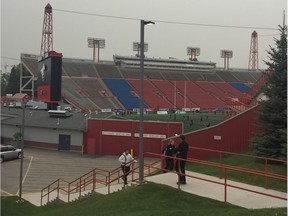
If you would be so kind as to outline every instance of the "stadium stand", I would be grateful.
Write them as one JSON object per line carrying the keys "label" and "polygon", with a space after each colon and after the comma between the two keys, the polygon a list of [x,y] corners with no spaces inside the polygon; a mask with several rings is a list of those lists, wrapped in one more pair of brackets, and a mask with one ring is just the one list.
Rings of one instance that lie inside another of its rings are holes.
{"label": "stadium stand", "polygon": [[251,77],[251,73],[260,73],[258,72],[246,72],[240,71],[242,72],[237,72],[231,71],[230,73],[235,77],[242,83],[255,83],[257,79],[255,79],[252,75]]}
{"label": "stadium stand", "polygon": [[227,96],[228,97],[243,97],[243,94],[241,92],[234,88],[232,86],[225,82],[213,82],[212,85],[213,85],[225,92],[225,93]]}
{"label": "stadium stand", "polygon": [[224,81],[227,82],[239,82],[239,80],[235,77],[228,71],[222,71],[216,70],[216,74]]}
{"label": "stadium stand", "polygon": [[88,93],[86,92],[82,89],[69,77],[62,77],[62,95],[69,98],[69,102],[73,103],[72,104],[72,105],[76,106],[79,104],[81,104],[81,106],[91,110],[95,110],[99,109],[99,106],[98,106],[90,100]]}
{"label": "stadium stand", "polygon": [[187,79],[184,74],[184,72],[178,71],[180,72],[170,71],[165,71],[161,72],[161,73],[164,78],[164,79],[169,80],[187,80]]}
{"label": "stadium stand", "polygon": [[[217,108],[224,107],[224,102],[216,98],[212,95],[210,95],[201,88],[199,88],[199,86],[192,81],[187,81],[186,84],[186,92],[188,99],[192,101],[193,103],[197,105],[197,107],[192,107],[192,108],[211,109]],[[183,92],[185,92],[185,81],[181,80],[177,80],[179,81],[176,81],[177,87],[178,88]]]}
{"label": "stadium stand", "polygon": [[95,67],[98,73],[101,78],[123,78],[118,69],[118,68],[113,65],[101,64],[94,64]]}
{"label": "stadium stand", "polygon": [[202,76],[203,76],[205,81],[208,81],[219,82],[223,81],[217,74],[213,73],[214,74],[210,73],[203,73]]}
{"label": "stadium stand", "polygon": [[186,108],[188,107],[193,108],[197,106],[189,101],[185,100],[185,93],[181,91],[177,88],[176,81],[158,80],[151,80],[151,84],[152,84],[161,92],[166,95],[166,99],[174,106],[169,108],[178,108],[176,109]]}
{"label": "stadium stand", "polygon": [[[109,78],[105,78],[104,80],[103,78],[104,83],[107,85],[110,90],[118,99],[124,106],[127,109],[139,108],[140,106],[140,101],[138,96],[134,93],[134,96],[133,93],[134,92],[133,90],[130,84],[124,79]],[[145,103],[143,107],[148,108],[148,107]]]}
{"label": "stadium stand", "polygon": [[[144,89],[145,93],[144,96],[144,100],[148,105],[149,103],[149,107],[153,109],[166,109],[173,108],[173,104],[172,104],[166,99],[166,95],[162,92],[157,89],[153,84],[151,84],[150,80],[144,80]],[[134,89],[138,92],[140,92],[140,82],[139,80],[135,80],[129,79],[128,81]]]}
{"label": "stadium stand", "polygon": [[215,82],[211,83],[213,82],[201,81],[203,82],[199,81],[196,81],[195,84],[197,85],[210,95],[212,95],[223,101],[224,99],[225,98],[229,96],[229,95],[226,94],[225,91],[224,91],[220,89],[214,85],[212,84]]}
{"label": "stadium stand", "polygon": [[243,93],[247,93],[250,89],[248,86],[243,83],[229,83],[231,86],[237,89],[241,92]]}
{"label": "stadium stand", "polygon": [[[169,59],[168,60],[151,58],[145,59],[144,82],[144,95],[145,107],[149,107],[155,109],[175,109],[190,108],[213,109],[227,106],[224,101],[228,101],[232,98],[239,100],[250,98],[254,93],[255,83],[259,83],[259,78],[263,76],[261,71],[250,71],[243,69],[234,69],[226,70],[215,68],[215,63],[199,62],[193,62],[181,60]],[[117,56],[118,62],[95,63],[90,60],[73,59],[63,58],[62,63],[62,93],[63,99],[82,109],[92,110],[107,109],[128,109],[139,108],[140,77],[139,62],[139,58],[133,57],[133,58]],[[29,54],[21,54],[21,59],[23,64],[29,71],[37,76],[38,68],[38,56]],[[253,94],[250,87],[253,86]]]}
{"label": "stadium stand", "polygon": [[72,77],[99,77],[99,75],[97,75],[95,68],[94,69],[92,61],[88,60],[81,60],[67,59],[63,59],[62,61],[62,65],[63,69],[66,73],[68,75]]}
{"label": "stadium stand", "polygon": [[38,56],[29,54],[21,54],[21,60],[24,65],[27,69],[28,70],[33,74],[35,75],[33,76],[37,76],[38,70]]}
{"label": "stadium stand", "polygon": [[102,81],[103,80],[96,78],[72,78],[72,79],[83,91],[87,93],[87,97],[96,104],[100,108],[112,108],[110,109],[122,108],[118,101],[114,100],[114,95],[109,91],[105,85],[103,88]]}

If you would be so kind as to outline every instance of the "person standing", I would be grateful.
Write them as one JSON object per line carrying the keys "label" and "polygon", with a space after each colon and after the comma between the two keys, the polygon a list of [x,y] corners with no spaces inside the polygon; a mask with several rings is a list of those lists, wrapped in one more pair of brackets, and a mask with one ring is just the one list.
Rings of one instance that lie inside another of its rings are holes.
{"label": "person standing", "polygon": [[[185,141],[185,137],[184,135],[180,135],[181,142],[180,143],[176,149],[176,158],[180,158],[176,160],[175,167],[175,171],[178,172],[179,172],[179,166],[180,168],[180,177],[178,177],[178,181],[181,181],[176,183],[179,184],[186,184],[185,167],[187,156],[189,148],[189,146],[187,142]],[[180,159],[185,159],[183,160],[178,160]]]}
{"label": "person standing", "polygon": [[[118,160],[121,164],[121,168],[123,172],[123,176],[122,179],[124,180],[124,184],[128,184],[127,181],[127,176],[129,175],[130,171],[130,166],[133,162],[134,159],[129,152],[128,148],[127,150],[126,148],[125,150],[121,156],[120,156]],[[134,162],[136,162],[135,160]]]}
{"label": "person standing", "polygon": [[164,171],[165,173],[167,169],[168,170],[172,171],[174,162],[174,160],[175,159],[171,158],[175,153],[174,139],[170,139],[169,144],[164,148],[162,152],[165,156],[169,156],[169,157],[165,157],[165,159],[166,165],[164,169],[166,170]]}

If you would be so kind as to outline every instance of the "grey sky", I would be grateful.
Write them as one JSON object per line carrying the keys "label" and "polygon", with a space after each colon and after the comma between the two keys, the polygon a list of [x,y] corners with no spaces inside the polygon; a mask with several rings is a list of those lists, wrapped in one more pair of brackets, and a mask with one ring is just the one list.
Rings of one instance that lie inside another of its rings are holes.
{"label": "grey sky", "polygon": [[[156,21],[156,25],[145,27],[145,42],[149,44],[148,52],[145,56],[159,58],[174,57],[180,59],[188,59],[186,52],[187,46],[200,47],[201,53],[198,59],[204,61],[212,61],[217,63],[217,67],[223,67],[223,61],[220,57],[220,49],[233,50],[233,57],[230,61],[230,68],[247,68],[249,54],[251,35],[254,29],[223,28],[188,25],[180,25],[163,23],[158,21],[166,21],[218,25],[247,26],[269,28],[276,28],[283,23],[283,12],[287,7],[287,0],[144,0],[83,0],[79,1],[67,0],[52,0],[48,1],[38,0],[1,0],[1,68],[4,72],[3,64],[13,65],[19,62],[8,58],[20,59],[20,53],[40,54],[40,50],[45,4],[50,3],[53,9],[60,9],[95,14],[99,14],[139,19],[139,20],[126,20],[76,14],[53,10],[54,51],[63,53],[64,57],[92,59],[92,49],[87,47],[87,37],[104,38],[106,42],[106,48],[100,51],[100,60],[112,60],[113,54],[124,55],[135,55],[132,49],[132,43],[140,40],[140,18]],[[273,37],[278,37],[278,30],[264,30],[258,29],[259,68],[266,68],[263,59],[267,60],[267,51],[270,45],[274,46]]]}

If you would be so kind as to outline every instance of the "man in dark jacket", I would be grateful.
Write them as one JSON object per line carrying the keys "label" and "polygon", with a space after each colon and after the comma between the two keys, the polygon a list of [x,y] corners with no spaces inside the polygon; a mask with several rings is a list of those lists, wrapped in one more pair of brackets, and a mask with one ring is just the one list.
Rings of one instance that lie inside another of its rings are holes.
{"label": "man in dark jacket", "polygon": [[[169,158],[171,157],[176,153],[175,150],[174,141],[175,140],[171,139],[168,145],[163,149],[162,154],[163,152],[165,156],[170,156],[165,158],[166,165],[164,169],[167,170],[168,170],[172,171],[174,162],[174,159],[173,158]],[[166,172],[165,170],[164,172]]]}
{"label": "man in dark jacket", "polygon": [[180,159],[178,159],[176,160],[175,167],[176,172],[179,172],[179,166],[180,168],[180,178],[178,178],[180,182],[177,182],[177,184],[186,184],[185,167],[186,161],[184,160],[179,160],[182,159],[187,159],[187,154],[189,149],[189,145],[188,144],[185,140],[185,136],[184,135],[180,135],[181,142],[176,149],[176,157]]}

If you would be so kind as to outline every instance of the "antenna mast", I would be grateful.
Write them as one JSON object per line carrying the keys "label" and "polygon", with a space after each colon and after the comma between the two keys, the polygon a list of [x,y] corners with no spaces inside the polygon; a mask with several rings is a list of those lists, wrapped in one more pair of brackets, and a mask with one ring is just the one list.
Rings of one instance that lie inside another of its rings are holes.
{"label": "antenna mast", "polygon": [[45,8],[44,13],[43,27],[42,34],[42,40],[41,45],[40,56],[43,57],[45,53],[46,53],[53,50],[53,25],[52,12],[52,8],[50,4],[48,3]]}

